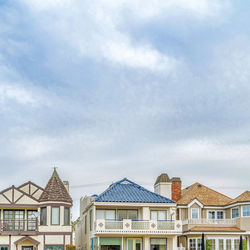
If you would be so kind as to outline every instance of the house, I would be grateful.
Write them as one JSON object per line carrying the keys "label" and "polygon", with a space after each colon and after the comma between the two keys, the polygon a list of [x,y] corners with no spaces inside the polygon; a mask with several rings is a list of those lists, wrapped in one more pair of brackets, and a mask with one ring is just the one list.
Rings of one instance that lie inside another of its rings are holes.
{"label": "house", "polygon": [[27,182],[18,187],[12,186],[0,192],[0,250],[61,250],[65,249],[66,244],[70,244],[72,240],[71,214],[72,200],[69,193],[68,186],[68,182],[64,182],[60,179],[56,170],[55,169],[45,189],[32,182]]}
{"label": "house", "polygon": [[182,231],[182,226],[181,221],[176,220],[176,204],[172,199],[165,197],[171,195],[174,199],[176,195],[175,189],[180,193],[182,191],[175,187],[179,187],[179,179],[172,179],[173,186],[161,181],[166,177],[157,178],[155,185],[155,192],[152,192],[126,178],[111,184],[101,195],[86,196],[80,200],[80,216],[76,223],[76,248],[84,250],[122,250],[147,250],[151,249],[156,250],[161,250],[165,249],[172,250],[177,249],[177,237],[181,235]]}
{"label": "house", "polygon": [[179,245],[191,250],[196,250],[201,249],[202,234],[204,234],[206,245],[211,247],[208,249],[215,250],[219,249],[226,250],[233,250],[239,249],[240,236],[243,236],[243,242],[249,250],[250,222],[250,192],[248,191],[242,194],[235,199],[232,199],[222,194],[199,183],[195,183],[182,190],[181,196],[177,201],[177,218],[182,220],[183,228],[183,235],[179,237]]}

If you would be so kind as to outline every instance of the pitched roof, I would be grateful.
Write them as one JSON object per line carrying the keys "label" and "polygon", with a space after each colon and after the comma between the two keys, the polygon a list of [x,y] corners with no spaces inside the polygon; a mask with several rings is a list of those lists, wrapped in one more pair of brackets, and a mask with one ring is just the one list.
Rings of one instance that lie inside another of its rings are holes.
{"label": "pitched roof", "polygon": [[135,183],[131,181],[126,178],[123,179],[115,183],[110,185],[108,189],[107,189],[101,194],[95,198],[95,201],[100,202],[127,202],[148,203],[174,203],[174,201],[155,193],[150,191]]}
{"label": "pitched roof", "polygon": [[244,231],[236,227],[211,227],[199,226],[195,226],[188,230],[188,232],[244,232]]}
{"label": "pitched roof", "polygon": [[72,203],[72,200],[68,192],[58,174],[55,168],[54,171],[49,181],[40,197],[39,201],[41,202],[50,201],[56,201]]}
{"label": "pitched roof", "polygon": [[229,204],[231,204],[239,202],[246,202],[250,201],[250,191],[246,191],[244,192],[230,202]]}
{"label": "pitched roof", "polygon": [[197,182],[190,186],[182,190],[182,194],[181,198],[177,201],[177,204],[182,205],[186,205],[190,203],[192,201],[196,199],[204,205],[218,206],[222,206],[227,204],[232,201],[232,199],[220,193],[201,184]]}
{"label": "pitched roof", "polygon": [[163,173],[162,174],[158,176],[156,180],[155,185],[162,182],[170,182],[170,179],[168,175],[169,174]]}

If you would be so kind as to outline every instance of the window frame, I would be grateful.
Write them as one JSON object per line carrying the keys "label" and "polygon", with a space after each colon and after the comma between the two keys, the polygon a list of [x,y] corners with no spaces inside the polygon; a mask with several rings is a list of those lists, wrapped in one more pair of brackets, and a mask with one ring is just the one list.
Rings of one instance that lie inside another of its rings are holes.
{"label": "window frame", "polygon": [[[245,205],[241,207],[241,216],[244,217],[250,217],[250,205]],[[244,216],[244,207],[249,207],[249,215]]]}
{"label": "window frame", "polygon": [[[168,219],[168,210],[167,209],[165,210],[156,210],[152,209],[151,211],[150,209],[150,219],[153,220],[152,217],[152,212],[157,212],[157,221],[167,221]],[[165,214],[165,220],[160,220],[159,217],[159,212],[164,212]]]}
{"label": "window frame", "polygon": [[106,216],[106,211],[113,211],[115,215],[115,219],[113,220],[116,220],[117,216],[117,214],[116,209],[96,209],[96,216],[95,214],[96,218],[97,219],[101,219],[99,218],[97,216],[98,211],[103,211],[104,213],[104,218],[101,218],[104,220],[110,220],[112,219],[107,219]]}
{"label": "window frame", "polygon": [[93,211],[92,208],[89,212],[89,230],[92,231],[93,215]]}
{"label": "window frame", "polygon": [[87,213],[84,218],[84,232],[86,236],[87,233]]}
{"label": "window frame", "polygon": [[138,220],[138,209],[117,209],[117,217],[116,215],[117,220],[122,220],[124,219],[119,219],[119,211],[126,211],[126,218],[124,218],[125,220],[128,219],[128,211],[136,211],[137,215],[136,217],[137,217],[135,220],[132,221],[137,221]]}
{"label": "window frame", "polygon": [[[69,226],[70,224],[70,217],[71,219],[70,212],[70,208],[68,207],[64,207],[64,223],[65,226]],[[65,222],[66,220],[66,215],[65,211],[68,210],[68,219],[67,217],[68,223]]]}
{"label": "window frame", "polygon": [[2,248],[7,248],[7,250],[11,249],[10,248],[9,245],[0,245],[0,250],[2,250]]}
{"label": "window frame", "polygon": [[[191,208],[191,214],[190,215],[191,219],[195,219],[193,220],[197,219],[200,219],[200,208]],[[193,210],[197,210],[198,211],[197,216],[197,218],[193,218]]]}
{"label": "window frame", "polygon": [[[41,207],[40,210],[40,226],[47,226],[47,216],[48,218],[47,213],[47,207]],[[42,209],[45,209],[45,224],[41,224],[42,220]]]}
{"label": "window frame", "polygon": [[[223,210],[208,210],[207,213],[207,219],[216,220],[221,220],[225,219],[225,211]],[[214,212],[215,214],[215,218],[213,219],[214,218],[209,218],[209,212]],[[222,212],[223,216],[222,218],[218,218],[218,212]]]}
{"label": "window frame", "polygon": [[[56,226],[60,225],[60,206],[51,206],[51,224],[52,226]],[[58,212],[59,210],[58,215],[58,224],[53,224],[52,221],[53,221],[52,212],[53,208],[58,208]]]}
{"label": "window frame", "polygon": [[[239,218],[240,216],[240,212],[239,207],[233,207],[235,208],[231,208],[231,219]],[[236,209],[238,210],[238,216],[234,217],[233,216],[233,210],[237,210]]]}
{"label": "window frame", "polygon": [[[188,249],[192,249],[190,247],[190,241],[194,241],[195,245],[195,250],[201,250],[201,244],[202,238],[198,237],[192,237],[194,238],[189,238],[188,241]],[[200,244],[200,249],[199,247]]]}

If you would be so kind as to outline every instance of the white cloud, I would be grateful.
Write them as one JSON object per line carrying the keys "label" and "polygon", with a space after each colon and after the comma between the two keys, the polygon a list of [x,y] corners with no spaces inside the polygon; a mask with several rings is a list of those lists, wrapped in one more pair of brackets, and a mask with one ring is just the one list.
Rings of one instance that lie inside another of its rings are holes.
{"label": "white cloud", "polygon": [[178,62],[176,59],[166,53],[161,52],[146,42],[137,43],[132,41],[130,35],[122,31],[119,27],[121,23],[126,22],[123,16],[123,11],[127,9],[134,18],[145,18],[149,19],[161,17],[171,16],[175,13],[181,13],[180,18],[187,15],[193,18],[203,18],[216,15],[223,8],[224,4],[216,0],[178,0],[180,1],[172,0],[165,1],[159,0],[117,0],[87,1],[65,0],[59,1],[25,0],[34,12],[34,16],[43,28],[49,30],[50,35],[67,43],[78,55],[90,57],[96,60],[106,60],[111,63],[132,68],[136,68],[148,70],[152,72],[168,74],[177,70]]}

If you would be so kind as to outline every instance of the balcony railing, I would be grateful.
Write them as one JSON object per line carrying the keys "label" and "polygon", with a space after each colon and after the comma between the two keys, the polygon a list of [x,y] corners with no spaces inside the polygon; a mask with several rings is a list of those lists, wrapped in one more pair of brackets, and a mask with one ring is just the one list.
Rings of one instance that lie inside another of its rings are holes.
{"label": "balcony railing", "polygon": [[130,232],[130,233],[134,231],[136,232],[141,231],[139,232],[149,231],[156,232],[165,231],[163,232],[170,231],[175,231],[181,232],[182,228],[182,224],[181,221],[164,221],[142,220],[131,220],[127,219],[121,220],[111,220],[97,219],[95,223],[95,227],[96,231],[101,232]]}
{"label": "balcony railing", "polygon": [[202,224],[205,225],[203,224],[211,225],[209,224],[214,225],[236,225],[236,220],[234,219],[188,219],[184,221],[183,220],[183,225],[188,224]]}
{"label": "balcony railing", "polygon": [[3,232],[12,232],[29,231],[37,231],[38,229],[38,222],[36,219],[20,220],[6,219],[2,219],[4,220],[0,220],[0,231]]}

